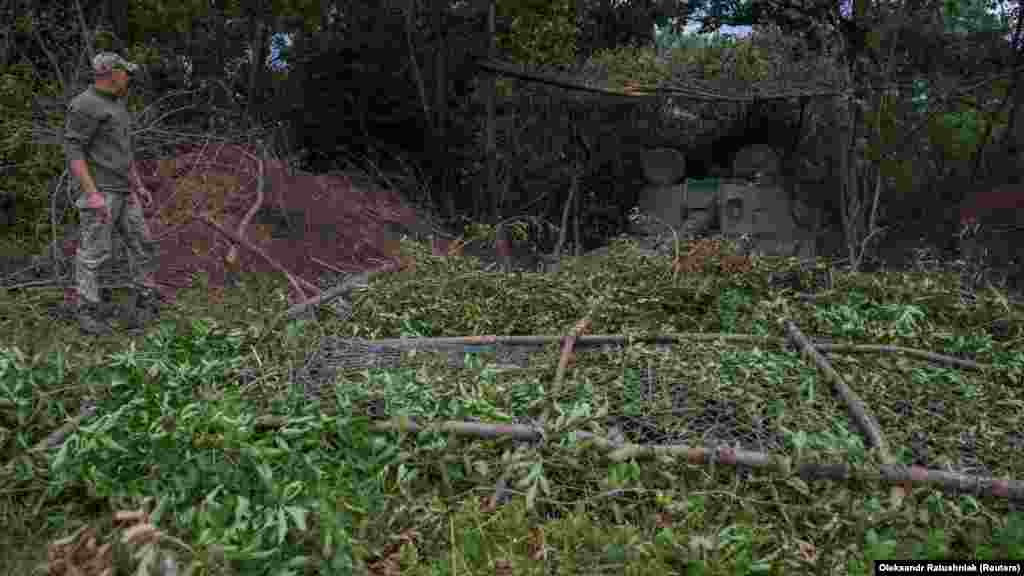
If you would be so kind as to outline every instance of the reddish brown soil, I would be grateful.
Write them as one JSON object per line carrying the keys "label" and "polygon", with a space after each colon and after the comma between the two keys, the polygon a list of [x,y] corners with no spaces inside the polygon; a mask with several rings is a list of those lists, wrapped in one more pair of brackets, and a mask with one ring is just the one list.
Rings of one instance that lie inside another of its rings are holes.
{"label": "reddish brown soil", "polygon": [[[245,238],[268,253],[291,272],[313,284],[330,268],[315,262],[314,258],[346,271],[366,270],[391,261],[396,257],[396,231],[425,229],[416,211],[393,190],[370,190],[355,186],[348,177],[290,173],[282,162],[270,159],[264,166],[265,193],[260,210],[245,228]],[[183,153],[175,158],[139,162],[139,171],[144,183],[153,193],[153,203],[144,208],[152,231],[160,243],[161,267],[156,279],[167,297],[173,299],[176,290],[191,286],[197,273],[208,272],[210,289],[224,287],[230,266],[224,261],[233,243],[196,217],[207,212],[220,224],[234,231],[258,198],[259,164],[254,152],[238,146],[212,146]],[[237,267],[243,271],[281,274],[263,258],[244,247],[239,247]],[[77,244],[76,234],[68,234],[63,243],[65,257],[73,257]]]}

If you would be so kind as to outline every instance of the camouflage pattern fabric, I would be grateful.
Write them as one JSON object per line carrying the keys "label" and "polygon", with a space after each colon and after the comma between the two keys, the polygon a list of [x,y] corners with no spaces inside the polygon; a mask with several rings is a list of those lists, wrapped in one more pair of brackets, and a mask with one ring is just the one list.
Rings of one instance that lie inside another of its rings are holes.
{"label": "camouflage pattern fabric", "polygon": [[109,222],[103,210],[87,208],[85,194],[80,194],[76,204],[80,217],[81,235],[75,261],[75,275],[79,300],[95,303],[101,300],[98,278],[99,268],[111,257],[112,235],[115,229],[123,239],[133,267],[133,281],[138,286],[149,286],[153,285],[152,276],[158,268],[157,245],[153,240],[136,195],[132,194],[127,195],[101,191],[110,210]]}

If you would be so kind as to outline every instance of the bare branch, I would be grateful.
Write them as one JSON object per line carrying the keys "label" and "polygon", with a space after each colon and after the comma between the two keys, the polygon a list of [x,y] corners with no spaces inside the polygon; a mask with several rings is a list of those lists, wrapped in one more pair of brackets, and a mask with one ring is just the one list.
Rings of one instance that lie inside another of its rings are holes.
{"label": "bare branch", "polygon": [[75,4],[81,36],[83,49],[83,54],[90,64],[95,56],[95,36],[90,30],[87,24],[82,6],[80,0],[75,0]]}
{"label": "bare branch", "polygon": [[35,14],[33,14],[33,21],[30,27],[34,38],[45,55],[50,62],[56,73],[57,78],[61,86],[61,90],[66,100],[70,97],[68,85],[63,71],[58,60],[55,55],[46,45],[40,33],[37,19]]}

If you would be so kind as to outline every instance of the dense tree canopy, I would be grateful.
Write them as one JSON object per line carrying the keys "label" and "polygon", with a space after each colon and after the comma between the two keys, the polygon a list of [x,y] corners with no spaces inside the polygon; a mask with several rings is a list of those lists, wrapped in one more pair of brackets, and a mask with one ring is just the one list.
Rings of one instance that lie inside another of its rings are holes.
{"label": "dense tree canopy", "polygon": [[[280,125],[290,153],[304,152],[308,168],[325,169],[362,159],[383,167],[399,158],[413,161],[430,183],[434,201],[452,208],[476,205],[483,152],[487,83],[475,62],[489,57],[488,2],[438,0],[327,2],[288,0],[178,2],[136,0],[123,9],[111,0],[64,3],[9,0],[0,4],[0,17],[15,24],[0,32],[0,95],[7,111],[1,147],[4,187],[42,202],[41,183],[52,177],[61,155],[40,133],[39,122],[58,127],[61,104],[88,81],[88,57],[98,49],[117,49],[146,65],[138,105],[162,102],[165,126],[222,132],[269,124]],[[556,2],[497,0],[495,48],[501,61],[558,70],[604,69],[606,79],[621,83],[666,81],[668,62],[684,63],[711,80],[727,72],[751,82],[783,63],[793,65],[821,54],[834,54],[839,69],[847,70],[854,99],[850,118],[851,166],[875,166],[854,180],[865,182],[890,178],[919,191],[935,187],[907,174],[984,176],[996,172],[997,158],[1020,141],[1020,84],[1009,71],[1021,62],[1019,6],[985,0],[832,1],[826,0],[560,0]],[[685,38],[695,24],[707,31],[738,25],[777,32],[787,43],[741,39],[728,43],[686,42],[655,45],[655,30]],[[498,91],[510,103],[527,96],[522,84],[499,80]],[[510,153],[506,159],[522,170],[529,160]],[[793,105],[775,120],[792,123]],[[513,121],[523,129],[538,119],[521,117]],[[556,131],[545,145],[552,146],[565,139]],[[810,114],[810,124],[828,122],[823,116]],[[915,137],[928,143],[907,146]],[[512,149],[503,140],[499,154]]]}

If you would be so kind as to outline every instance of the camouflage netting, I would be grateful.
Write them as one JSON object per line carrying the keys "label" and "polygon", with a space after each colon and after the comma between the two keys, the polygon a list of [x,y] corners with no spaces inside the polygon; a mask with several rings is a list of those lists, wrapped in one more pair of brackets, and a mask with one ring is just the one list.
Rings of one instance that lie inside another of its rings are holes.
{"label": "camouflage netting", "polygon": [[[387,398],[403,395],[372,376],[386,370],[401,376],[383,379],[429,389],[435,397],[455,397],[486,382],[497,392],[488,400],[516,422],[532,425],[540,415],[534,407],[516,404],[521,391],[531,389],[567,407],[584,399],[590,407],[605,406],[593,431],[603,436],[639,444],[727,447],[792,457],[805,448],[833,461],[845,461],[870,447],[841,398],[812,362],[793,352],[775,328],[779,313],[795,319],[824,353],[878,421],[892,453],[902,463],[987,477],[1011,477],[1024,437],[1016,424],[1020,392],[1011,375],[977,366],[968,370],[916,358],[894,349],[851,354],[827,351],[846,342],[914,347],[945,353],[956,337],[951,327],[975,333],[1005,314],[988,302],[962,303],[955,274],[849,275],[791,268],[779,261],[739,256],[715,239],[684,243],[678,261],[618,242],[599,256],[567,261],[560,273],[506,275],[467,271],[437,258],[417,261],[417,270],[385,275],[368,291],[354,296],[351,320],[317,343],[318,347],[291,376],[310,396],[329,403],[338,391]],[[766,335],[732,339],[681,337],[673,343],[636,338],[623,343],[577,343],[564,382],[553,391],[561,350],[558,337],[450,337],[454,334],[559,334],[590,313],[579,292],[603,294],[593,310],[591,333],[610,334],[720,332]],[[776,280],[795,276],[809,293],[798,299],[780,297]],[[389,400],[381,416],[416,415],[420,405]],[[1009,336],[993,333],[994,345],[976,361],[991,363]],[[418,337],[396,338],[405,326],[425,326]],[[909,321],[919,326],[902,336],[896,330]],[[845,333],[855,328],[864,332],[858,339]]]}
{"label": "camouflage netting", "polygon": [[[437,396],[454,396],[481,378],[479,362],[465,362],[468,353],[492,368],[501,393],[490,400],[517,421],[528,422],[539,416],[530,406],[516,406],[517,390],[540,387],[569,403],[585,397],[589,406],[607,406],[598,433],[637,443],[740,447],[752,451],[793,453],[798,438],[812,438],[811,450],[849,452],[865,445],[843,404],[811,363],[775,345],[697,340],[665,345],[646,344],[577,346],[573,367],[559,391],[548,391],[560,354],[558,344],[531,345],[444,343],[422,339],[376,341],[403,333],[402,322],[429,326],[423,336],[462,334],[561,334],[588,313],[588,298],[600,294],[592,319],[594,328],[604,334],[710,332],[773,334],[780,314],[798,320],[814,338],[852,340],[845,322],[863,322],[859,340],[940,350],[954,341],[946,332],[977,332],[1006,311],[987,302],[963,302],[955,282],[909,275],[899,281],[851,274],[835,285],[833,275],[752,258],[708,238],[660,253],[619,244],[595,257],[570,261],[553,274],[492,274],[427,252],[349,301],[335,300],[336,320],[344,321],[291,376],[312,397],[327,398],[341,386],[372,391],[372,382],[358,382],[368,373],[390,368],[417,379],[433,373]],[[1004,374],[962,372],[896,356],[831,354],[831,360],[874,413],[899,459],[931,468],[1010,477],[1024,440],[1019,430],[1021,393]],[[362,190],[344,177],[291,174],[280,161],[266,161],[263,205],[245,232],[245,238],[310,283],[326,288],[349,272],[368,269],[424,248],[397,240],[397,231],[424,229],[416,213],[393,192]],[[208,274],[211,287],[228,283],[231,242],[193,216],[204,214],[234,231],[257,197],[258,161],[238,147],[214,147],[142,166],[143,177],[156,198],[148,213],[163,253],[158,281],[170,292],[191,285],[197,273]],[[234,268],[278,274],[262,257],[243,247]],[[825,291],[793,298],[779,296],[788,288],[771,284],[791,275],[799,292]],[[66,259],[74,254],[75,236],[69,231],[62,245]],[[993,343],[978,361],[991,362],[1004,345]],[[917,322],[906,338],[893,332],[892,325]],[[1019,327],[1011,322],[1004,327],[1010,339]]]}
{"label": "camouflage netting", "polygon": [[[658,344],[632,346],[610,345],[579,346],[574,355],[579,380],[604,380],[609,370],[618,375],[620,380],[605,389],[606,399],[613,408],[604,424],[613,436],[625,441],[644,444],[685,444],[701,446],[727,446],[768,452],[781,451],[783,444],[779,426],[785,423],[773,421],[765,410],[768,402],[754,398],[780,398],[779,391],[753,388],[727,390],[719,384],[710,384],[716,375],[706,369],[701,358],[714,343],[682,350],[677,346]],[[511,383],[527,372],[545,372],[544,367],[558,365],[557,346],[501,343],[480,345],[465,345],[416,339],[373,341],[328,336],[304,366],[293,375],[310,396],[325,395],[339,376],[372,369],[409,369],[426,364],[450,371],[456,379],[471,377],[473,358],[491,367]],[[832,406],[842,416],[844,408]],[[525,423],[530,420],[522,416],[518,420]],[[727,363],[726,371],[736,369]]]}

